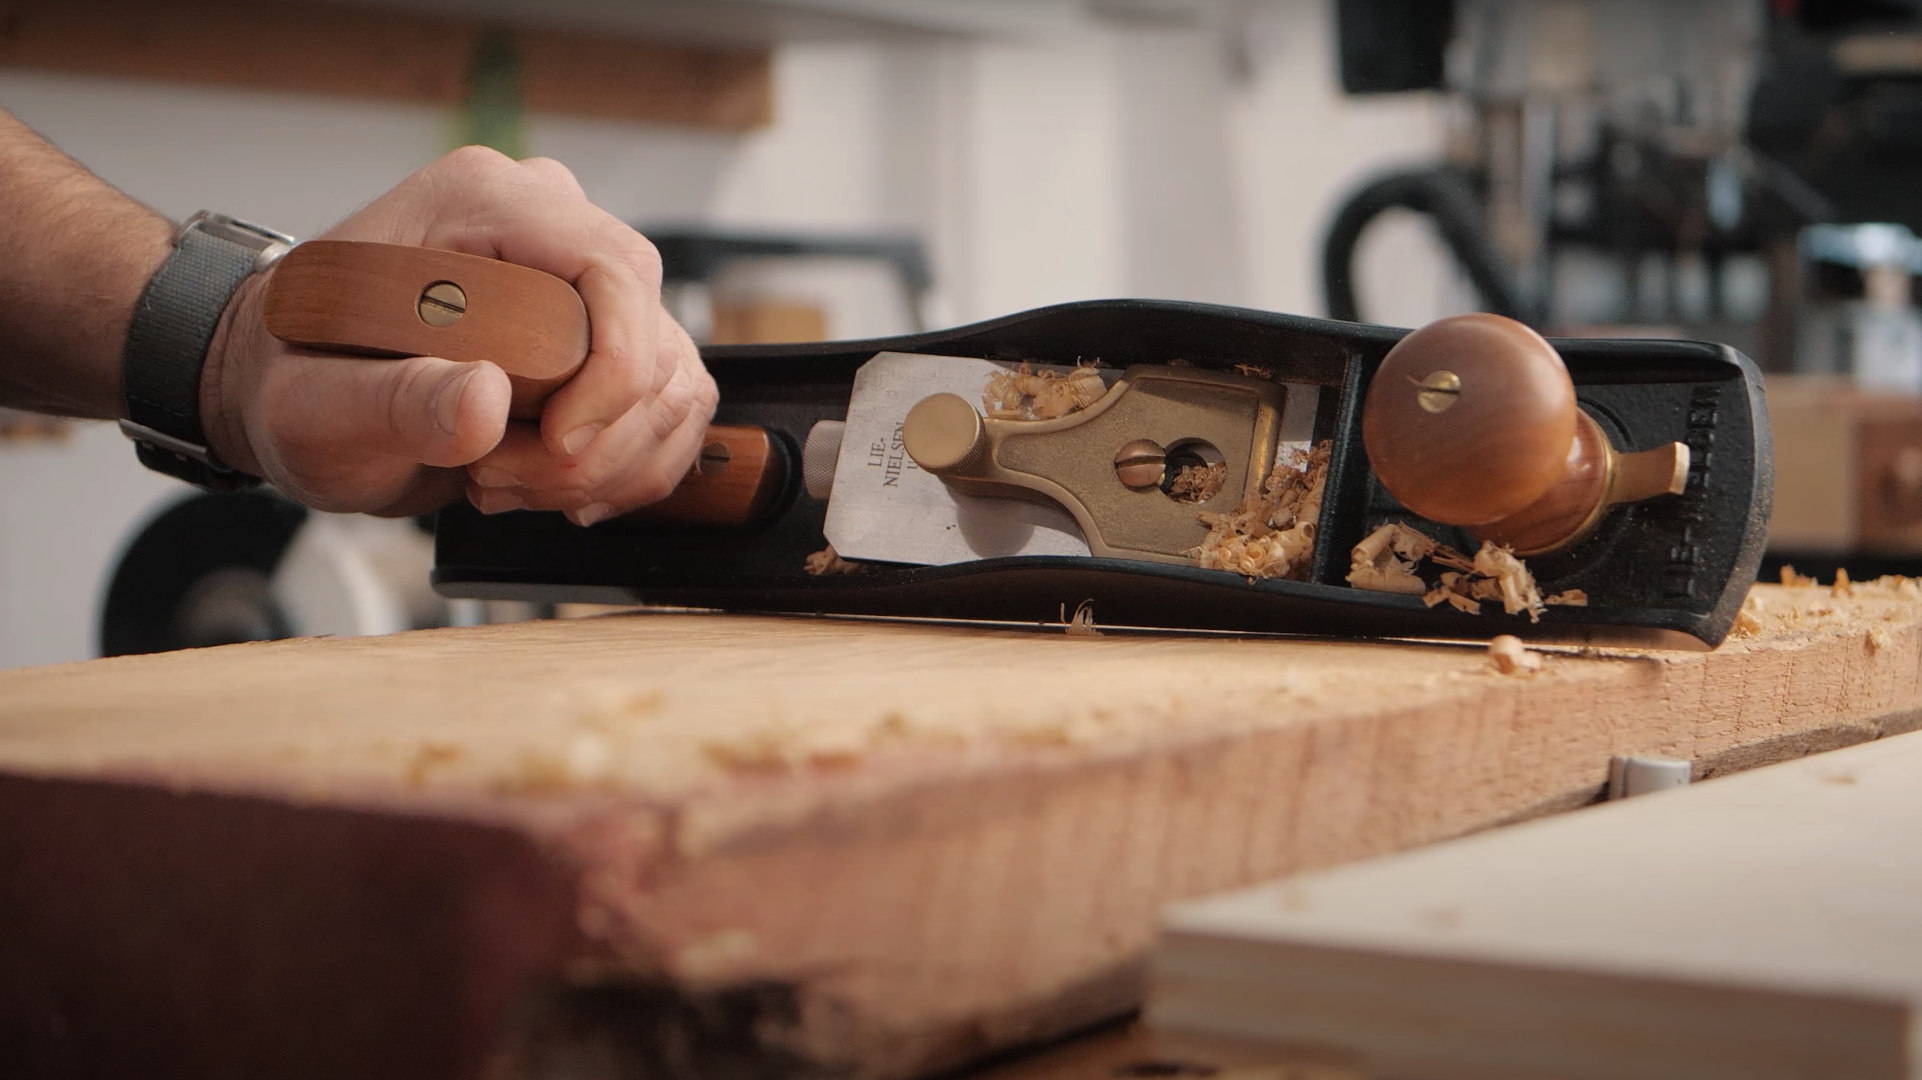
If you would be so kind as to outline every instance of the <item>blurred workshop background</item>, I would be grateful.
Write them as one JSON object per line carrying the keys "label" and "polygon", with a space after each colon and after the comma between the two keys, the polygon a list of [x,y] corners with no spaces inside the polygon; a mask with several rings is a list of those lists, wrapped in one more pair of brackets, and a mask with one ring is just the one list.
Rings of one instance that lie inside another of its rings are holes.
{"label": "blurred workshop background", "polygon": [[[255,3],[16,0],[0,19],[0,103],[121,189],[177,219],[207,207],[309,237],[448,148],[473,140],[566,162],[595,201],[663,241],[683,320],[707,341],[863,336],[994,316],[1057,301],[1126,295],[1189,299],[1406,325],[1465,309],[1503,310],[1551,332],[1675,334],[1735,343],[1773,371],[1806,375],[1787,392],[1820,445],[1779,500],[1785,547],[1804,558],[1900,553],[1922,520],[1922,453],[1901,410],[1922,388],[1922,338],[1911,293],[1922,217],[1922,32],[1914,0],[646,0],[295,0]],[[100,651],[108,585],[140,530],[187,489],[141,469],[112,426],[0,418],[0,668],[86,658]],[[270,631],[347,633],[325,619],[281,614]],[[416,596],[389,603],[388,621],[433,623]],[[310,591],[340,592],[320,557]]]}

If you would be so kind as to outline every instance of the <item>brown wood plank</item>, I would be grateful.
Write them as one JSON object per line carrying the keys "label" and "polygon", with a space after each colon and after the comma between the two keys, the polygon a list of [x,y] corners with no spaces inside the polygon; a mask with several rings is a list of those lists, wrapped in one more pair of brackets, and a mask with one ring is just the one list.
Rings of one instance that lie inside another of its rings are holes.
{"label": "brown wood plank", "polygon": [[[480,19],[413,14],[354,5],[197,0],[151,3],[140,0],[7,0],[0,4],[0,66],[266,91],[308,93],[455,106],[465,99],[468,73],[489,24]],[[771,53],[766,49],[667,44],[625,36],[566,33],[540,27],[514,27],[506,32],[519,57],[522,95],[529,110],[735,131],[765,127],[772,115]]]}
{"label": "brown wood plank", "polygon": [[[1922,703],[1922,611],[1915,587],[1857,587],[1852,598],[1817,589],[1764,589],[1761,633],[1704,654],[1557,650],[1532,678],[1492,675],[1478,646],[1136,634],[1070,638],[1054,630],[653,614],[337,640],[260,644],[0,673],[0,866],[0,948],[17,976],[0,982],[0,1016],[59,1018],[0,1030],[0,1060],[75,1053],[96,1072],[159,1075],[230,1074],[386,1075],[403,1048],[411,1076],[474,1076],[475,1060],[546,1061],[589,1045],[692,1056],[709,1074],[907,1076],[1120,1014],[1139,1000],[1141,964],[1164,902],[1425,843],[1597,798],[1615,752],[1686,756],[1706,775],[1915,728]],[[328,1042],[329,1017],[385,1002],[379,1039],[364,1024]],[[326,1045],[325,1069],[270,1047]],[[449,831],[478,835],[457,859]]]}
{"label": "brown wood plank", "polygon": [[515,31],[514,40],[520,56],[526,106],[533,111],[649,121],[733,131],[751,130],[769,125],[773,118],[772,67],[768,50],[671,44],[529,28]]}

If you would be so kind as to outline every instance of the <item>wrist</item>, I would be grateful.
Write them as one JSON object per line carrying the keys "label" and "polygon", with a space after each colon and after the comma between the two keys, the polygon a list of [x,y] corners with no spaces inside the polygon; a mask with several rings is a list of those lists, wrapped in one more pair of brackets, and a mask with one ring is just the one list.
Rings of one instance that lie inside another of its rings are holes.
{"label": "wrist", "polygon": [[[245,416],[237,405],[251,399],[249,382],[258,364],[248,363],[249,355],[263,356],[256,278],[294,242],[287,236],[219,214],[204,211],[190,218],[175,235],[174,248],[140,294],[127,333],[121,375],[128,413],[119,426],[135,442],[138,458],[151,469],[215,490],[233,490],[258,482],[258,459],[250,444]],[[215,400],[213,415],[202,404],[210,392]],[[211,357],[218,367],[210,376],[207,368]]]}
{"label": "wrist", "polygon": [[208,447],[218,460],[235,470],[255,476],[264,475],[247,428],[244,404],[252,397],[250,373],[245,357],[263,355],[274,345],[267,337],[261,312],[266,279],[274,270],[272,266],[243,280],[229,299],[210,341],[202,371],[199,392],[200,410]]}

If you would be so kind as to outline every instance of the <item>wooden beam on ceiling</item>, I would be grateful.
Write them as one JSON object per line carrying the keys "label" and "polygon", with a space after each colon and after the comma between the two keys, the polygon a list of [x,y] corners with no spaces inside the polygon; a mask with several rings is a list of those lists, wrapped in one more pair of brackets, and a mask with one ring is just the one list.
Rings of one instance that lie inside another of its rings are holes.
{"label": "wooden beam on ceiling", "polygon": [[260,91],[304,93],[455,106],[466,99],[469,70],[488,30],[503,30],[520,60],[521,93],[528,110],[732,131],[761,128],[772,120],[771,50],[680,44],[525,26],[496,27],[482,20],[313,3],[267,4],[214,0],[166,3],[111,0],[59,3],[48,0],[8,0],[0,5],[0,66]]}

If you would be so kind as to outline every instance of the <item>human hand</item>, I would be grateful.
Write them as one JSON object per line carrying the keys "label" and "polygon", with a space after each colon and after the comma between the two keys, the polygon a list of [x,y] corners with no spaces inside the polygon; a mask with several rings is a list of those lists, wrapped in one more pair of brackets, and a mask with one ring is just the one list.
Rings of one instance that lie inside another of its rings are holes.
{"label": "human hand", "polygon": [[642,236],[588,201],[568,169],[551,159],[512,160],[491,150],[468,146],[430,164],[320,237],[433,247],[496,258],[552,273],[570,282],[581,295],[589,315],[591,348],[580,371],[546,401],[537,424],[508,421],[510,381],[495,364],[430,358],[372,359],[287,346],[265,330],[261,304],[268,273],[247,280],[230,303],[209,351],[200,386],[203,421],[213,451],[230,466],[260,476],[303,503],[327,510],[401,514],[421,513],[465,495],[483,513],[525,508],[563,511],[584,526],[664,498],[690,469],[715,406],[717,393],[689,336],[659,304],[661,273],[657,252]]}

